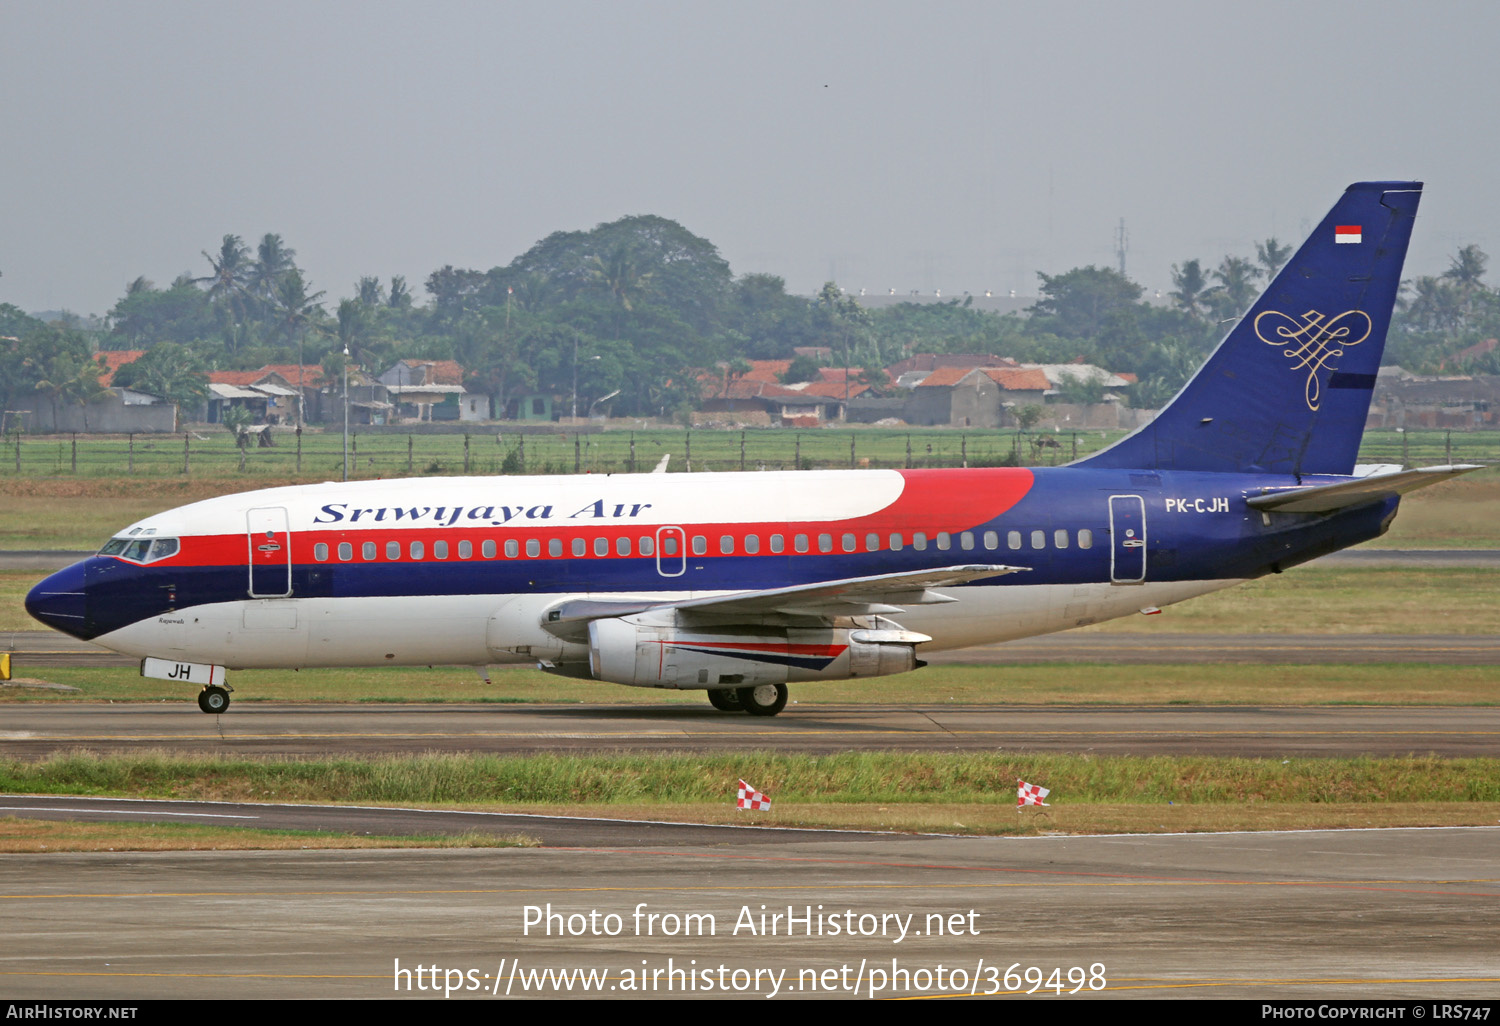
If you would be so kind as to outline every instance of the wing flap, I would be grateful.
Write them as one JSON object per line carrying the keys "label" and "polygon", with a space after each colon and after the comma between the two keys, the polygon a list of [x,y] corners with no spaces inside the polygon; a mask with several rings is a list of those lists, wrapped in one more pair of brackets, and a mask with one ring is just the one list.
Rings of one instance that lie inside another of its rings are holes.
{"label": "wing flap", "polygon": [[546,625],[551,629],[566,625],[663,609],[671,609],[708,614],[848,616],[901,611],[904,606],[955,601],[933,590],[1028,570],[1029,568],[1000,565],[963,565],[791,586],[786,588],[723,594],[683,601],[662,598],[618,599],[604,600],[570,599],[549,610]]}

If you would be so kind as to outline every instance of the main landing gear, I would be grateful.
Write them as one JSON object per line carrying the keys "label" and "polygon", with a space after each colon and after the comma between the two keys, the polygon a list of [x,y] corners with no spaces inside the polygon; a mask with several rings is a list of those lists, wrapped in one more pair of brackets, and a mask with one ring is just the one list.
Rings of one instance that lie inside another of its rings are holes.
{"label": "main landing gear", "polygon": [[750,687],[709,689],[708,696],[710,703],[718,710],[727,712],[742,711],[757,716],[775,716],[785,707],[789,695],[785,684],[764,684]]}
{"label": "main landing gear", "polygon": [[198,703],[202,712],[210,714],[220,714],[226,711],[230,704],[229,689],[215,685],[204,686],[198,697]]}

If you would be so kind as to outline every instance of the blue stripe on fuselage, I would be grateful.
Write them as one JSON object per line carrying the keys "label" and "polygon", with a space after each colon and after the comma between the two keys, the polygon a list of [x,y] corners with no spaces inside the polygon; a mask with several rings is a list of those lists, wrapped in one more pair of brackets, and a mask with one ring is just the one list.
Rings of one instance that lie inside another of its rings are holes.
{"label": "blue stripe on fuselage", "polygon": [[[541,558],[311,563],[292,567],[294,598],[393,596],[752,591],[960,564],[990,562],[1030,568],[1030,572],[973,582],[970,586],[1104,583],[1111,578],[1110,496],[1140,496],[1144,502],[1148,582],[1252,578],[1379,535],[1398,500],[1390,499],[1331,515],[1277,514],[1266,517],[1244,505],[1244,498],[1265,488],[1318,482],[1234,474],[1138,472],[1057,468],[1036,470],[1032,490],[1008,512],[988,520],[955,520],[930,525],[926,550],[913,549],[911,530],[903,532],[904,548],[896,551],[687,556],[685,574],[662,577],[655,557]],[[168,611],[249,598],[247,568],[138,565],[96,556],[84,562],[89,623],[80,636],[93,637]],[[815,549],[823,532],[839,547],[844,533],[853,533],[860,548],[873,529],[857,519],[843,524],[805,525],[783,529],[789,548],[795,533],[807,533]],[[466,531],[432,529],[434,537],[462,538]],[[941,529],[952,537],[949,549],[937,549],[936,536]],[[1092,531],[1092,547],[1078,548],[1080,530]],[[717,548],[718,536],[684,526],[689,538],[701,532]],[[999,547],[985,548],[984,534],[995,531]],[[963,531],[973,532],[974,547],[962,548]],[[1058,548],[1056,531],[1066,531],[1068,547]],[[1019,532],[1021,548],[1009,547],[1010,532]],[[1042,548],[1032,547],[1033,531],[1042,531]],[[880,530],[880,545],[887,546],[890,532]]]}

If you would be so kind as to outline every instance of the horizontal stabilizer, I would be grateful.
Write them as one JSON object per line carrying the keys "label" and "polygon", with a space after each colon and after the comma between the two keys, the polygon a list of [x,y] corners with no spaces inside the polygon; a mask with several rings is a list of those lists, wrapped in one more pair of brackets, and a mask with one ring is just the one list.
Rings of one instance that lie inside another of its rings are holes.
{"label": "horizontal stabilizer", "polygon": [[1291,513],[1326,513],[1401,495],[1484,467],[1477,465],[1448,465],[1375,475],[1334,484],[1272,491],[1247,499],[1248,506],[1264,511]]}

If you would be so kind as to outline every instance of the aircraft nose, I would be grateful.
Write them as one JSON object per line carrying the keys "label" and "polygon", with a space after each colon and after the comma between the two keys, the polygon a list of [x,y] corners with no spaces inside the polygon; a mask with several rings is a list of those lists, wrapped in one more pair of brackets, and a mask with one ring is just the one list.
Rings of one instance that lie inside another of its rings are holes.
{"label": "aircraft nose", "polygon": [[85,563],[79,561],[51,575],[32,588],[25,600],[25,608],[30,615],[50,627],[77,637],[86,639],[89,635],[86,611],[86,597],[85,588],[86,572]]}

